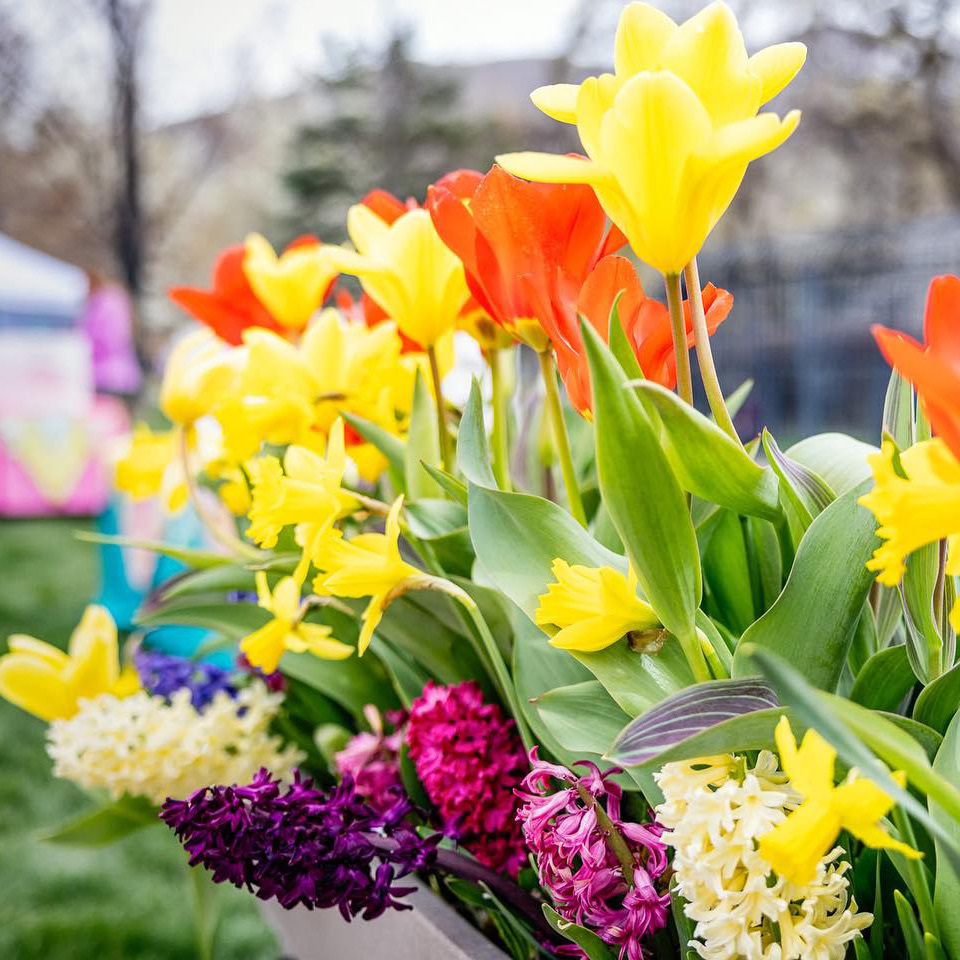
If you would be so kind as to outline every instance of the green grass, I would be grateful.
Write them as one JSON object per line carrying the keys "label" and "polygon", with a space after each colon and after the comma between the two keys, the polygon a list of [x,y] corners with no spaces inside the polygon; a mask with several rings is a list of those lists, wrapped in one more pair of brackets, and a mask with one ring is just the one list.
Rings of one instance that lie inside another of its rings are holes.
{"label": "green grass", "polygon": [[[196,957],[184,852],[163,826],[148,828],[113,845],[93,850],[48,845],[34,839],[35,832],[75,816],[91,803],[73,784],[52,778],[44,744],[44,724],[0,700],[0,957],[10,960],[185,960]],[[97,549],[72,538],[78,521],[47,520],[26,522],[0,521],[0,651],[6,651],[5,636],[20,631],[63,645],[87,602],[94,596],[98,581]],[[250,895],[220,886],[215,892],[223,913],[214,952],[218,960],[275,960],[279,952]]]}

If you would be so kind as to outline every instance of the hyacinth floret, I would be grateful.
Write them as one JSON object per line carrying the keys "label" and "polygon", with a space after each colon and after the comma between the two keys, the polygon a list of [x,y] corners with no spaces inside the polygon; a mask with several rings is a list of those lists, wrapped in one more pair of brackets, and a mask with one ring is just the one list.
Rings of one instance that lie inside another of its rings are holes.
{"label": "hyacinth floret", "polygon": [[378,809],[386,809],[392,804],[394,791],[402,788],[400,769],[400,751],[403,741],[402,724],[406,716],[400,711],[387,713],[386,719],[394,728],[393,732],[387,733],[384,728],[383,719],[375,706],[367,705],[363,710],[371,731],[362,731],[351,738],[345,747],[333,756],[337,772],[342,777],[348,775],[352,777],[358,794]]}
{"label": "hyacinth floret", "polygon": [[336,907],[347,922],[358,916],[370,921],[390,909],[412,909],[403,899],[417,888],[396,881],[434,865],[439,835],[423,839],[407,820],[414,807],[400,791],[393,793],[393,802],[384,810],[376,809],[359,795],[349,774],[331,791],[320,790],[297,770],[287,786],[262,768],[247,786],[205,786],[183,801],[168,799],[159,816],[172,829],[190,855],[190,866],[202,865],[213,874],[214,882],[227,882],[255,893],[261,899],[275,899],[287,910],[302,904],[309,909]]}
{"label": "hyacinth floret", "polygon": [[180,689],[189,689],[192,706],[199,711],[205,708],[221,690],[233,698],[237,691],[231,680],[230,672],[211,663],[195,661],[189,658],[174,656],[157,651],[140,648],[135,652],[133,660],[143,688],[153,696],[169,698]]}

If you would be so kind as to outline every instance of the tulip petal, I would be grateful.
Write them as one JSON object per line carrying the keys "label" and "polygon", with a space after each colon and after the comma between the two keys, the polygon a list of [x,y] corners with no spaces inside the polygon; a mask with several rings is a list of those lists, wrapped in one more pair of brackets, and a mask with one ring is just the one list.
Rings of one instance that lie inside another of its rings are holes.
{"label": "tulip petal", "polygon": [[746,164],[774,150],[789,138],[800,123],[800,111],[794,109],[781,120],[775,113],[765,113],[730,124],[717,132],[712,142],[710,151],[714,164],[728,161]]}
{"label": "tulip petal", "polygon": [[76,709],[76,700],[62,679],[58,670],[49,664],[28,655],[10,654],[0,659],[0,696],[22,709],[48,722],[72,716]]}
{"label": "tulip petal", "polygon": [[55,669],[62,669],[68,665],[69,661],[67,655],[60,649],[52,645],[25,634],[14,634],[7,638],[8,647],[12,653],[26,654],[48,664]]}
{"label": "tulip petal", "polygon": [[667,15],[648,3],[636,2],[629,4],[621,13],[615,37],[614,54],[615,71],[618,77],[629,77],[640,72],[657,68],[664,48],[677,29],[676,23]]}
{"label": "tulip petal", "polygon": [[792,81],[804,64],[807,52],[805,45],[799,42],[789,42],[769,46],[752,55],[748,62],[749,69],[759,78],[761,84],[760,95],[760,106],[767,103],[781,92]]}
{"label": "tulip petal", "polygon": [[379,217],[374,211],[364,204],[354,204],[349,209],[347,215],[347,231],[351,241],[361,255],[369,255],[374,252],[379,244],[384,242],[389,232],[389,224]]}
{"label": "tulip petal", "polygon": [[576,122],[576,108],[578,85],[562,83],[539,87],[531,93],[531,100],[538,109],[551,118],[563,123],[572,124]]}
{"label": "tulip petal", "polygon": [[925,310],[924,327],[925,338],[928,346],[946,361],[956,368],[960,378],[960,278],[949,275],[942,275],[934,278],[930,283]]}
{"label": "tulip petal", "polygon": [[539,152],[519,152],[499,155],[495,161],[507,171],[526,180],[551,183],[576,183],[591,184],[602,177],[602,172],[596,164],[586,159]]}

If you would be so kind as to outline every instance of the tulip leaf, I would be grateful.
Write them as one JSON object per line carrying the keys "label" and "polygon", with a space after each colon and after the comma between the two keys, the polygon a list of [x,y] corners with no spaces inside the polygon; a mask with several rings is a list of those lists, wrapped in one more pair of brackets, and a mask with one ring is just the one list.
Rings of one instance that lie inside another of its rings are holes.
{"label": "tulip leaf", "polygon": [[630,384],[643,399],[655,408],[664,427],[666,452],[671,466],[682,487],[700,498],[737,512],[777,521],[782,517],[779,501],[777,476],[769,469],[758,465],[741,446],[712,421],[665,387],[651,381],[634,382]]}
{"label": "tulip leaf", "polygon": [[735,418],[744,405],[750,394],[754,385],[753,379],[749,378],[742,382],[729,396],[725,398],[725,404],[731,418]]}
{"label": "tulip leaf", "polygon": [[441,468],[422,462],[421,466],[454,501],[465,507],[467,503],[467,492],[465,484],[459,479]]}
{"label": "tulip leaf", "polygon": [[[960,872],[955,861],[950,858],[941,840],[936,840],[936,861],[934,893],[934,909],[943,948],[952,960],[960,959],[960,911],[956,908],[960,902]],[[950,722],[942,744],[933,763],[933,769],[943,778],[956,786],[960,785],[960,712]],[[960,822],[950,816],[932,799],[929,803],[930,813],[934,819],[956,844],[960,846]]]}
{"label": "tulip leaf", "polygon": [[723,510],[703,555],[703,572],[709,591],[711,613],[716,608],[717,618],[739,636],[755,619],[753,589],[745,539],[740,517],[729,510]]}
{"label": "tulip leaf", "polygon": [[[752,713],[781,707],[779,701],[768,684],[758,677],[742,680],[726,680],[698,683],[673,695],[633,720],[620,731],[609,752],[612,758],[626,766],[641,766],[668,750],[722,723]],[[750,749],[742,745],[739,750]]]}
{"label": "tulip leaf", "polygon": [[[848,491],[815,518],[801,540],[794,563],[781,595],[770,609],[744,632],[740,643],[763,647],[788,658],[811,684],[827,691],[836,689],[862,607],[873,578],[865,566],[876,544],[874,517],[870,512],[856,503],[864,487]],[[751,670],[738,647],[733,666],[734,675],[743,676]]]}
{"label": "tulip leaf", "polygon": [[617,294],[612,306],[609,319],[609,344],[611,351],[616,358],[626,376],[634,380],[642,380],[645,376],[628,338],[620,317],[619,304],[624,291]]}
{"label": "tulip leaf", "polygon": [[438,430],[437,411],[433,396],[419,368],[416,375],[412,408],[404,452],[403,468],[406,493],[412,499],[436,498],[442,495],[441,487],[423,468],[423,464],[440,465],[441,459]]}
{"label": "tulip leaf", "polygon": [[[903,645],[896,645],[879,651],[870,657],[857,674],[850,696],[851,700],[865,707],[895,712],[917,680],[910,669],[906,649]],[[865,609],[863,616],[870,616]]]}
{"label": "tulip leaf", "polygon": [[633,392],[625,389],[626,377],[610,351],[590,324],[581,324],[591,375],[594,403],[597,473],[603,501],[625,547],[644,594],[663,624],[684,643],[695,643],[695,614],[700,604],[702,588],[700,564],[695,532],[683,493],[659,442],[659,431]]}
{"label": "tulip leaf", "polygon": [[824,433],[805,438],[788,449],[786,453],[792,460],[808,468],[818,475],[835,494],[839,497],[871,476],[867,456],[877,452],[876,447],[842,433]]}
{"label": "tulip leaf", "polygon": [[341,411],[340,415],[361,437],[377,449],[388,460],[390,477],[399,492],[405,492],[405,487],[403,482],[405,475],[405,445],[400,439],[379,426],[364,418],[346,411]]}
{"label": "tulip leaf", "polygon": [[944,853],[954,865],[960,866],[960,831],[952,836],[907,789],[900,787],[877,756],[892,768],[904,771],[912,788],[943,804],[946,816],[951,817],[956,825],[960,825],[960,790],[931,767],[925,751],[912,736],[879,714],[842,698],[816,690],[782,657],[769,650],[750,645],[742,648],[744,655],[756,662],[783,702],[802,723],[817,730],[836,750],[841,760],[849,767],[856,767],[892,797],[936,838],[942,840]]}
{"label": "tulip leaf", "polygon": [[468,481],[481,487],[496,489],[497,485],[491,464],[491,459],[483,417],[483,404],[479,384],[474,377],[471,385],[470,394],[461,419],[457,447],[458,466]]}
{"label": "tulip leaf", "polygon": [[615,954],[596,933],[571,921],[566,920],[555,910],[547,904],[543,904],[543,912],[547,921],[555,931],[579,947],[588,960],[614,960]]}
{"label": "tulip leaf", "polygon": [[145,827],[159,824],[158,809],[145,798],[125,795],[117,800],[86,811],[58,826],[40,831],[34,837],[39,841],[68,846],[91,847],[105,846]]}
{"label": "tulip leaf", "polygon": [[544,722],[565,749],[577,754],[585,752],[603,755],[629,719],[628,715],[617,705],[598,681],[591,680],[585,682],[556,688],[548,691],[536,699],[535,706]]}
{"label": "tulip leaf", "polygon": [[941,733],[945,732],[960,708],[960,664],[956,664],[948,671],[935,679],[920,692],[914,705],[913,714],[914,719],[926,724]]}
{"label": "tulip leaf", "polygon": [[765,452],[773,470],[779,479],[781,491],[795,512],[800,524],[801,532],[805,531],[815,517],[825,509],[836,497],[826,482],[812,470],[782,452],[771,433],[765,427],[762,433],[762,441]]}

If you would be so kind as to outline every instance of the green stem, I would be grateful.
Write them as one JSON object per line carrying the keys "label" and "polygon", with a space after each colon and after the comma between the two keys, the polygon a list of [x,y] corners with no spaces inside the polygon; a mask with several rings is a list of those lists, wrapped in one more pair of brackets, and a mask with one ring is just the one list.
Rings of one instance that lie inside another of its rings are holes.
{"label": "green stem", "polygon": [[633,856],[621,834],[602,806],[590,792],[578,782],[575,786],[579,796],[586,806],[593,807],[598,825],[606,837],[610,848],[617,858],[622,870],[624,882],[630,887],[634,887],[634,874],[635,862]]}
{"label": "green stem", "polygon": [[504,376],[504,362],[509,363],[513,357],[513,348],[499,349],[495,347],[487,351],[492,380],[492,398],[493,418],[492,441],[493,471],[499,487],[506,491],[512,490],[509,466],[508,406],[511,385],[509,376]]}
{"label": "green stem", "polygon": [[[921,861],[904,857],[903,863],[907,872],[911,879],[911,889],[917,902],[920,918],[924,931],[939,939],[940,935],[932,898]],[[897,803],[890,814],[902,841],[915,849],[917,848],[916,838],[908,816]]]}
{"label": "green stem", "polygon": [[935,635],[927,637],[927,684],[943,673],[943,636],[949,625],[947,613],[944,608],[945,585],[945,569],[947,557],[947,540],[940,540],[938,546],[938,571],[933,594],[933,606],[936,628]]}
{"label": "green stem", "polygon": [[681,636],[677,637],[685,657],[693,675],[695,682],[703,682],[715,679],[707,665],[703,647],[699,635],[699,631],[695,630],[693,634],[685,637]]}
{"label": "green stem", "polygon": [[731,438],[741,443],[726,405],[715,367],[705,316],[697,262],[695,256],[687,266],[684,273],[688,298],[690,302],[696,350],[701,377],[710,408],[716,422]]}
{"label": "green stem", "polygon": [[443,467],[448,473],[453,471],[453,455],[450,435],[448,428],[446,411],[441,386],[441,376],[435,346],[429,346],[427,350],[437,409],[437,418],[439,445]]}
{"label": "green stem", "polygon": [[194,929],[198,960],[212,960],[214,941],[219,920],[219,912],[220,908],[218,890],[202,867],[187,867],[187,876],[194,921]]}
{"label": "green stem", "polygon": [[716,652],[708,637],[701,631],[697,628],[697,635],[701,651],[714,678],[719,679],[729,679],[729,674]]}
{"label": "green stem", "polygon": [[664,278],[665,287],[669,311],[677,377],[677,386],[680,397],[688,404],[693,405],[692,377],[687,340],[687,334],[683,308],[680,274],[666,274]]}
{"label": "green stem", "polygon": [[586,517],[581,498],[571,454],[569,440],[559,390],[553,356],[549,350],[539,353],[540,366],[546,393],[546,406],[552,427],[556,449],[562,472],[569,505],[570,512],[581,525],[586,527]]}

